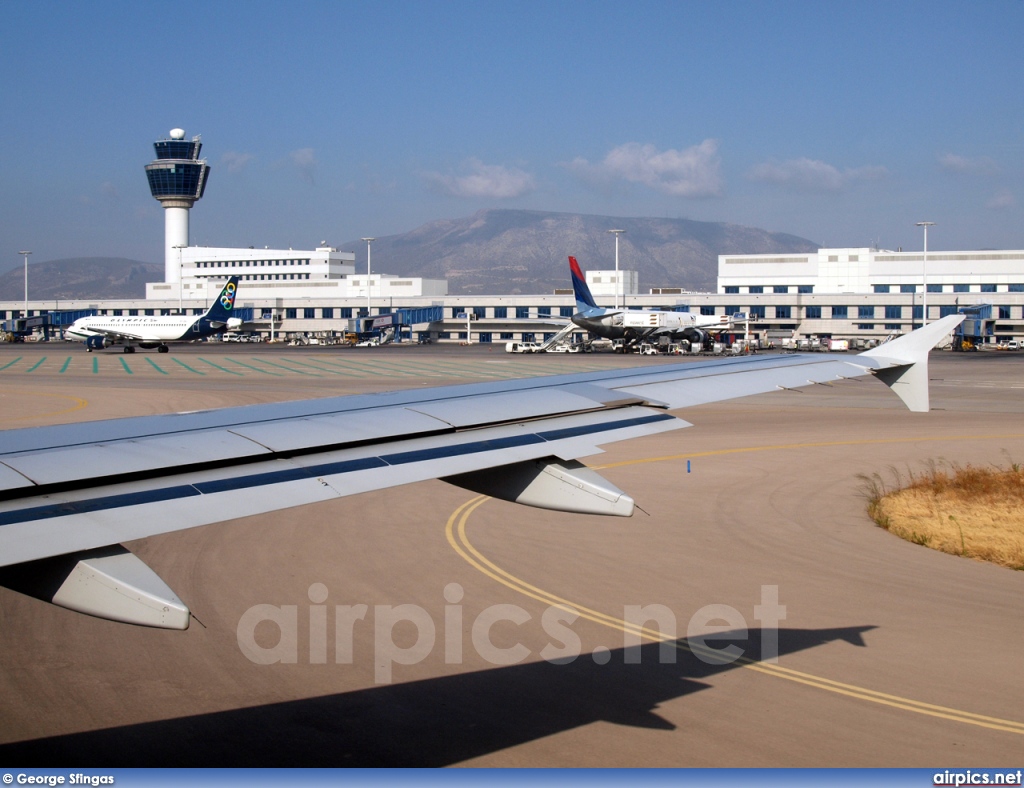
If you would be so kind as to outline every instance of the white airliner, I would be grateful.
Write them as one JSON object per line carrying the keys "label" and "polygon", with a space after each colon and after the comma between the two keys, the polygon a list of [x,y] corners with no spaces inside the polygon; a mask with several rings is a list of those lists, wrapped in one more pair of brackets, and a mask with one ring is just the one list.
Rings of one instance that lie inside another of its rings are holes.
{"label": "white airliner", "polygon": [[440,479],[475,492],[531,506],[571,512],[628,516],[634,511],[634,499],[580,462],[608,443],[692,426],[668,411],[753,394],[871,375],[888,385],[913,412],[929,410],[927,353],[964,319],[955,314],[855,356],[777,354],[363,395],[4,431],[0,440],[0,567],[17,567],[38,586],[34,596],[77,611],[112,620],[182,630],[189,625],[190,610],[145,563],[119,544],[163,533],[429,479]]}
{"label": "white airliner", "polygon": [[231,316],[238,285],[238,277],[230,277],[217,298],[204,315],[197,317],[184,316],[95,316],[79,318],[65,331],[65,335],[85,342],[88,352],[121,343],[125,353],[133,353],[136,346],[146,349],[156,349],[161,353],[169,352],[168,343],[177,342],[188,342],[228,330],[236,330],[242,326],[243,320]]}
{"label": "white airliner", "polygon": [[627,345],[661,336],[685,339],[694,345],[703,345],[711,331],[728,329],[731,323],[728,316],[703,316],[692,313],[661,310],[622,310],[601,308],[596,304],[575,257],[569,256],[569,263],[576,303],[576,312],[571,319],[573,323],[595,335],[608,339],[624,339]]}

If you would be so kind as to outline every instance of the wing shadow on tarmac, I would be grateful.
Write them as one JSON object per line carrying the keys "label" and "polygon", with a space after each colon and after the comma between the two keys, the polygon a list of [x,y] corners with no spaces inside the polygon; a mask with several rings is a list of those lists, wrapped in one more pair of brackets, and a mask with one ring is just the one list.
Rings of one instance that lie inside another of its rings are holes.
{"label": "wing shadow on tarmac", "polygon": [[[698,659],[681,640],[676,662],[659,662],[658,643],[630,649],[632,659],[640,651],[640,664],[625,664],[627,649],[612,650],[608,663],[600,665],[587,653],[568,664],[537,662],[366,689],[346,693],[0,745],[0,761],[27,767],[238,767],[445,766],[599,721],[668,731],[676,727],[657,714],[657,705],[710,687],[703,681],[738,665],[712,665]],[[839,640],[865,647],[862,636],[873,625],[817,630],[779,629],[780,657]],[[751,630],[736,638],[727,633],[705,642],[716,649],[737,644],[750,659],[761,655],[761,630]]]}

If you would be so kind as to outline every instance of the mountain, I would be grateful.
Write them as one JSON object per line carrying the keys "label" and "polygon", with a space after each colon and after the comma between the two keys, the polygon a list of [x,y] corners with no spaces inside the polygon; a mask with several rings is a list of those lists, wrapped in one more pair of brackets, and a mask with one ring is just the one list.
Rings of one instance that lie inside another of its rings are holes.
{"label": "mountain", "polygon": [[[29,300],[92,299],[144,299],[147,282],[164,281],[164,266],[122,258],[87,257],[33,263],[29,265]],[[0,276],[0,300],[19,301],[24,298],[24,265],[13,268]]]}
{"label": "mountain", "polygon": [[[660,218],[627,218],[537,211],[484,210],[466,218],[434,221],[405,234],[378,238],[372,245],[373,269],[381,273],[448,279],[450,294],[539,294],[569,287],[567,255],[575,255],[585,270],[614,270],[614,240],[606,230],[624,228],[619,251],[620,269],[639,271],[641,293],[660,286],[713,292],[716,288],[718,254],[739,254],[816,252],[820,245],[801,237],[731,224]],[[356,252],[358,271],[365,271],[366,243],[355,239],[338,247]]]}

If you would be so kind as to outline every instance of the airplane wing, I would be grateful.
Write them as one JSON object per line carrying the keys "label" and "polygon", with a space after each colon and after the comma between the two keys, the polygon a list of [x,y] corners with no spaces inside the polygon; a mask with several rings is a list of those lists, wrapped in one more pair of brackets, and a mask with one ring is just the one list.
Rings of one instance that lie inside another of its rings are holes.
{"label": "airplane wing", "polygon": [[[305,401],[7,431],[0,450],[0,567],[33,562],[33,574],[56,572],[54,603],[114,620],[185,629],[189,611],[142,561],[119,546],[120,542],[433,478],[503,499],[556,510],[629,516],[634,499],[579,462],[611,442],[692,426],[666,411],[720,400],[873,374],[895,391],[912,411],[928,411],[927,355],[964,317],[957,314],[857,356],[769,355]],[[63,555],[55,564],[39,561]]]}

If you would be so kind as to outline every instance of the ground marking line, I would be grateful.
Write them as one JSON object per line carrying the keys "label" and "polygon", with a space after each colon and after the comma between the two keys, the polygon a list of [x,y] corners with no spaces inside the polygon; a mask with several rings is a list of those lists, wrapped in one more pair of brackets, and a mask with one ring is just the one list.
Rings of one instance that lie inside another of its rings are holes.
{"label": "ground marking line", "polygon": [[[466,529],[469,518],[482,505],[489,500],[490,496],[477,496],[456,509],[446,522],[446,538],[455,551],[469,564],[485,575],[519,593],[541,602],[576,614],[585,619],[656,642],[671,642],[675,648],[697,654],[718,655],[715,650],[689,644],[650,629],[572,602],[528,583],[499,567],[477,550],[467,538]],[[1024,735],[1024,723],[978,714],[902,697],[821,677],[773,664],[761,663],[746,657],[741,657],[734,661],[741,667],[838,694],[925,715],[997,730]],[[938,437],[917,439],[880,439],[791,444],[773,446],[740,448],[626,461],[591,467],[596,469],[687,458],[778,449],[945,440],[985,439],[1024,437],[1018,434],[1000,435]]]}

